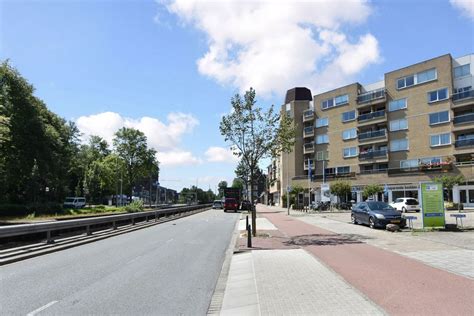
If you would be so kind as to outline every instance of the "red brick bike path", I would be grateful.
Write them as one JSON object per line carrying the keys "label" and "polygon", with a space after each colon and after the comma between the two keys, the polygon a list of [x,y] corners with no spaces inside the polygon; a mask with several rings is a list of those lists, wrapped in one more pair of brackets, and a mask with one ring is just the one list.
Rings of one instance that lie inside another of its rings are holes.
{"label": "red brick bike path", "polygon": [[273,223],[281,233],[288,237],[287,246],[299,246],[311,253],[391,315],[474,315],[474,281],[464,277],[431,267],[420,262],[364,243],[350,235],[337,234],[309,224],[288,216],[284,213],[259,205],[258,209],[259,215],[265,217]]}

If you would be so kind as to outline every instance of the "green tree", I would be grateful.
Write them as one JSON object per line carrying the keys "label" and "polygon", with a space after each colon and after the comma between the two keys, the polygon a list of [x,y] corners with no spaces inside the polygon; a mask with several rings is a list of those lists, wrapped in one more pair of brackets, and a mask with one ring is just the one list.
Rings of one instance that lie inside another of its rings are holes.
{"label": "green tree", "polygon": [[296,186],[293,186],[290,192],[290,196],[292,199],[290,197],[290,203],[293,199],[294,202],[293,203],[297,205],[298,208],[299,206],[299,201],[298,197],[300,193],[304,192],[305,190],[302,186],[298,185],[294,185]]}
{"label": "green tree", "polygon": [[455,185],[459,185],[464,183],[465,182],[465,178],[461,175],[452,176],[448,175],[443,175],[434,178],[434,181],[442,184],[444,189],[448,190],[448,201],[451,202],[452,200],[452,190]]}
{"label": "green tree", "polygon": [[330,184],[330,190],[331,194],[336,195],[341,200],[345,200],[345,199],[351,192],[351,186],[349,182],[345,181],[335,181]]}
{"label": "green tree", "polygon": [[233,179],[232,188],[238,188],[242,190],[244,189],[244,185],[245,185],[243,180],[239,178],[235,178]]}
{"label": "green tree", "polygon": [[[251,195],[253,197],[254,184],[256,179],[255,176],[261,159],[269,157],[275,157],[282,152],[289,152],[294,143],[295,129],[291,122],[286,115],[279,115],[272,105],[266,112],[256,105],[256,94],[254,89],[250,88],[243,97],[237,94],[231,99],[231,103],[232,109],[231,113],[223,117],[220,123],[220,131],[226,142],[230,142],[234,149],[234,153],[240,158],[249,172]],[[252,220],[253,235],[256,236],[256,212],[253,207]]]}
{"label": "green tree", "polygon": [[228,185],[227,181],[220,181],[218,185],[219,197],[221,197],[221,199],[224,195],[224,189],[228,187]]}
{"label": "green tree", "polygon": [[153,149],[149,149],[147,145],[147,139],[143,132],[132,128],[123,127],[118,131],[116,133],[113,142],[114,146],[114,150],[118,157],[123,161],[124,167],[123,173],[124,177],[126,190],[128,191],[130,196],[132,197],[133,187],[138,179],[140,178],[149,176],[157,163],[155,156],[157,152]]}
{"label": "green tree", "polygon": [[375,184],[370,184],[365,187],[363,193],[363,197],[366,199],[370,197],[372,197],[377,194],[383,192],[383,188],[381,185]]}
{"label": "green tree", "polygon": [[0,67],[0,202],[20,203],[57,201],[61,201],[68,192],[68,183],[72,160],[77,151],[79,131],[73,123],[67,122],[47,109],[46,103],[34,96],[34,88],[12,67],[7,62],[3,62]]}

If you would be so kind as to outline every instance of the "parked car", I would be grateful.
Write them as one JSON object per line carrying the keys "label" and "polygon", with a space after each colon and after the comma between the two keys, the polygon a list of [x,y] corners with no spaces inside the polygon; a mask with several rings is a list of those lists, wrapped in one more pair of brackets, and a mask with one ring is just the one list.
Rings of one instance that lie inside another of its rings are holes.
{"label": "parked car", "polygon": [[382,227],[380,228],[385,228],[386,225],[391,223],[397,225],[402,228],[406,226],[406,219],[401,217],[401,213],[387,203],[383,202],[373,201],[367,201],[358,203],[352,207],[351,216],[351,220],[353,224],[366,224],[373,228]]}
{"label": "parked car", "polygon": [[251,202],[247,200],[243,200],[241,203],[241,205],[240,209],[243,210],[249,210],[250,212],[251,208]]}
{"label": "parked car", "polygon": [[231,210],[236,211],[238,210],[239,206],[236,199],[232,198],[226,198],[224,204],[224,212],[227,212],[227,210]]}
{"label": "parked car", "polygon": [[397,198],[394,202],[390,203],[390,207],[391,206],[399,211],[403,212],[414,211],[419,212],[420,208],[418,200],[414,198]]}
{"label": "parked car", "polygon": [[223,202],[220,200],[214,200],[213,202],[212,209],[222,209],[223,207]]}
{"label": "parked car", "polygon": [[64,208],[81,208],[85,207],[86,203],[86,199],[83,197],[67,197],[64,202],[63,205]]}

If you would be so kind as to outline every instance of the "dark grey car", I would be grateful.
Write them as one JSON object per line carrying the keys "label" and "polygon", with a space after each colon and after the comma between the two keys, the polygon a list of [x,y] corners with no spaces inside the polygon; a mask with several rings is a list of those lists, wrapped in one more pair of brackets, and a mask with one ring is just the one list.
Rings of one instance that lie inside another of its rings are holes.
{"label": "dark grey car", "polygon": [[352,207],[351,218],[352,223],[357,224],[366,224],[373,228],[382,227],[380,228],[385,228],[386,225],[390,223],[398,225],[402,228],[406,226],[406,219],[401,217],[401,213],[392,207],[388,204],[384,202],[372,201],[367,201],[365,202],[358,203]]}

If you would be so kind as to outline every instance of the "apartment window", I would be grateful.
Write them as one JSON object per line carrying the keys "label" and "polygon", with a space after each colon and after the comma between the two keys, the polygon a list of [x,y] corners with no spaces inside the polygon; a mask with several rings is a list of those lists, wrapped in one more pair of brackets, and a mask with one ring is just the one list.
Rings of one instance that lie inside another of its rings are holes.
{"label": "apartment window", "polygon": [[409,87],[418,84],[419,84],[437,79],[437,72],[435,68],[428,70],[411,75],[397,79],[397,89],[401,89]]}
{"label": "apartment window", "polygon": [[401,151],[408,150],[408,140],[406,139],[400,139],[396,140],[392,140],[390,143],[390,151],[394,152],[397,151]]}
{"label": "apartment window", "polygon": [[328,99],[321,102],[321,107],[323,110],[326,109],[334,107],[343,105],[348,103],[349,101],[349,97],[346,93],[346,95],[341,95],[334,98]]}
{"label": "apartment window", "polygon": [[357,156],[357,147],[350,147],[348,148],[344,148],[343,151],[343,157],[346,158],[353,157]]}
{"label": "apartment window", "polygon": [[346,122],[348,121],[355,120],[356,118],[356,111],[354,110],[352,111],[350,111],[342,113],[342,122]]}
{"label": "apartment window", "polygon": [[350,173],[350,166],[344,166],[342,167],[338,167],[334,169],[336,169],[336,173],[339,174],[345,174]]}
{"label": "apartment window", "polygon": [[448,99],[448,94],[449,96],[448,89],[449,88],[444,88],[439,90],[428,92],[428,103],[430,103],[434,102]]}
{"label": "apartment window", "polygon": [[345,104],[347,104],[349,100],[349,98],[347,94],[345,95],[337,96],[335,99],[335,105],[337,106]]}
{"label": "apartment window", "polygon": [[328,126],[328,118],[326,117],[324,118],[320,118],[316,120],[316,126],[317,128],[325,126]]}
{"label": "apartment window", "polygon": [[316,154],[316,160],[319,161],[328,160],[328,151],[318,151]]}
{"label": "apartment window", "polygon": [[407,100],[405,97],[404,99],[394,100],[389,102],[389,110],[390,112],[407,108]]}
{"label": "apartment window", "polygon": [[412,159],[408,160],[404,160],[400,161],[400,168],[402,169],[406,169],[417,168],[419,164],[419,163],[418,159]]}
{"label": "apartment window", "polygon": [[441,112],[437,112],[429,114],[429,124],[432,125],[440,124],[442,123],[449,122],[450,118],[449,117],[449,111],[443,111]]}
{"label": "apartment window", "polygon": [[408,129],[408,126],[407,119],[398,119],[400,120],[396,120],[390,121],[390,131],[395,131],[404,130]]}
{"label": "apartment window", "polygon": [[466,76],[470,74],[470,64],[464,64],[466,65],[459,66],[454,68],[454,77],[457,78]]}
{"label": "apartment window", "polygon": [[343,131],[342,136],[343,140],[347,140],[356,138],[357,136],[357,132],[356,128],[352,128]]}
{"label": "apartment window", "polygon": [[329,143],[329,139],[327,134],[323,134],[321,135],[317,135],[316,142],[316,144],[324,144]]}
{"label": "apartment window", "polygon": [[442,134],[431,135],[430,138],[430,145],[433,147],[446,145],[450,145],[451,143],[451,133],[444,133]]}

